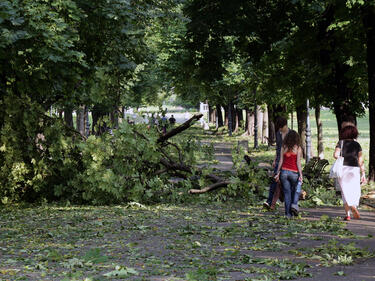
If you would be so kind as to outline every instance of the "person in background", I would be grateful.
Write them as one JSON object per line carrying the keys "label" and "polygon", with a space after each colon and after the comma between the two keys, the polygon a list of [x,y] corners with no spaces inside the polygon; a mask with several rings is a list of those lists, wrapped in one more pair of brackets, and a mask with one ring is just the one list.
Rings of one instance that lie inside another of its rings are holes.
{"label": "person in background", "polygon": [[[347,115],[343,117],[340,128],[342,129],[347,126],[352,126],[356,127],[356,119],[351,115]],[[334,181],[336,193],[336,195],[341,195],[341,188],[338,180],[335,177]]]}
{"label": "person in background", "polygon": [[176,118],[175,120],[174,115],[171,115],[171,117],[169,119],[170,124],[173,126],[174,126],[176,122]]}
{"label": "person in background", "polygon": [[360,215],[358,209],[359,202],[361,194],[361,183],[366,183],[365,169],[362,154],[362,149],[360,145],[356,140],[358,136],[358,129],[354,126],[350,125],[342,128],[340,132],[339,141],[336,146],[333,157],[337,159],[340,155],[344,158],[342,176],[338,180],[341,191],[342,198],[346,215],[343,220],[350,221],[352,212],[354,219],[360,219]]}
{"label": "person in background", "polygon": [[[287,125],[287,120],[285,117],[279,116],[276,120],[275,124],[276,136],[276,154],[272,166],[274,169],[274,175],[275,177],[278,167],[278,163],[280,159],[280,154],[282,146],[283,140],[286,135],[289,131],[289,129]],[[269,193],[267,201],[263,203],[263,205],[266,209],[270,209],[273,210],[281,192],[277,192],[277,186],[279,183],[274,180],[273,180],[271,184],[269,189]]]}
{"label": "person in background", "polygon": [[280,158],[275,178],[276,181],[281,181],[282,188],[284,193],[285,214],[289,219],[293,215],[298,215],[298,210],[292,208],[292,205],[296,191],[298,183],[298,181],[303,182],[303,178],[301,165],[302,151],[300,143],[300,137],[298,133],[294,130],[290,130],[285,137],[283,143],[280,154]]}
{"label": "person in background", "polygon": [[164,112],[162,113],[161,124],[160,123],[162,130],[163,134],[166,134],[168,124],[168,120],[167,117],[166,117]]}

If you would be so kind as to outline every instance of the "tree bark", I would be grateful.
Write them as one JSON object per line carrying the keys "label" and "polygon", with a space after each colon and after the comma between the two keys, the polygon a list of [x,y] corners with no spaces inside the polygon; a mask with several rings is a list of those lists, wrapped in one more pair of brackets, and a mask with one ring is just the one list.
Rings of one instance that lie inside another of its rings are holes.
{"label": "tree bark", "polygon": [[237,108],[237,112],[239,125],[240,128],[243,128],[243,121],[244,119],[243,114],[243,110],[239,108]]}
{"label": "tree bark", "polygon": [[264,143],[268,142],[268,130],[269,132],[268,125],[268,110],[266,105],[264,112],[263,110],[263,115],[262,132],[262,143]]}
{"label": "tree bark", "polygon": [[250,117],[251,115],[249,109],[246,108],[245,111],[245,131],[244,135],[250,136],[250,130],[251,132],[250,125]]}
{"label": "tree bark", "polygon": [[68,108],[65,108],[64,111],[64,120],[67,125],[72,128],[74,128],[73,123],[73,117],[72,113],[73,113],[72,109]]}
{"label": "tree bark", "polygon": [[216,123],[218,123],[218,127],[220,127],[224,126],[223,118],[222,113],[222,109],[221,105],[217,104],[219,105],[216,105],[216,109],[218,122]]}
{"label": "tree bark", "polygon": [[189,192],[191,194],[200,194],[215,190],[216,189],[226,186],[230,184],[230,181],[223,181],[211,185],[203,189],[190,189]]}
{"label": "tree bark", "polygon": [[232,132],[234,132],[236,128],[237,124],[236,119],[237,118],[236,115],[237,115],[236,112],[236,108],[234,104],[232,102],[231,105],[231,112],[232,120],[231,118],[232,122]]}
{"label": "tree bark", "polygon": [[228,128],[229,136],[232,136],[233,128],[233,111],[232,104],[230,101],[227,106],[228,110],[227,112],[228,120]]}
{"label": "tree bark", "polygon": [[[104,106],[98,105],[94,105],[93,109],[92,110],[92,131],[94,134],[99,135],[103,134],[107,129],[107,124],[104,123],[99,125],[98,123],[101,118],[108,114],[103,107]],[[97,127],[96,129],[94,128]]]}
{"label": "tree bark", "polygon": [[297,116],[298,132],[300,136],[301,142],[301,147],[303,152],[303,156],[305,159],[306,155],[306,123],[307,113],[306,106],[304,105],[300,105],[296,107]]}
{"label": "tree bark", "polygon": [[193,122],[198,120],[204,115],[202,114],[196,114],[188,120],[179,126],[175,128],[158,138],[157,142],[160,143],[164,142],[170,138],[185,130],[190,127],[193,123]]}
{"label": "tree bark", "polygon": [[208,106],[209,110],[208,115],[208,122],[211,123],[215,123],[216,121],[216,111],[213,107],[213,106],[209,104]]}
{"label": "tree bark", "polygon": [[85,106],[85,113],[84,111],[85,117],[84,121],[85,125],[85,135],[87,138],[90,134],[90,124],[89,115],[89,111],[87,106]]}
{"label": "tree bark", "polygon": [[237,107],[233,110],[234,114],[235,126],[234,132],[237,133],[239,130],[239,126],[240,124],[239,119],[240,121],[239,116],[239,111]]}
{"label": "tree bark", "polygon": [[340,42],[337,42],[334,29],[327,28],[335,21],[336,6],[333,4],[329,4],[322,15],[318,28],[319,28],[318,40],[321,44],[320,53],[320,62],[323,67],[327,68],[330,72],[328,83],[334,85],[334,88],[332,89],[330,94],[333,101],[333,109],[336,117],[338,132],[339,133],[341,129],[341,123],[346,116],[351,116],[356,119],[356,114],[353,110],[354,106],[353,107],[354,99],[353,90],[349,87],[350,83],[346,73],[350,70],[350,66],[335,58]]}
{"label": "tree bark", "polygon": [[258,140],[260,140],[262,144],[263,142],[263,116],[264,116],[262,108],[258,105],[257,108],[257,124]]}
{"label": "tree bark", "polygon": [[223,109],[224,107],[224,126],[227,127],[228,127],[229,120],[228,115],[228,106],[224,106]]}
{"label": "tree bark", "polygon": [[119,122],[118,114],[117,110],[115,110],[111,112],[110,115],[111,123],[113,124],[111,124],[114,128],[118,128]]}
{"label": "tree bark", "polygon": [[256,97],[256,90],[254,90],[254,148],[257,149],[258,147],[258,107]]}
{"label": "tree bark", "polygon": [[348,85],[349,82],[346,76],[347,71],[349,70],[349,66],[339,63],[335,63],[335,76],[337,91],[337,95],[339,98],[334,98],[334,110],[336,117],[338,132],[339,133],[341,129],[341,125],[346,116],[352,116],[355,120],[355,124],[357,124],[356,117],[356,113],[351,110],[350,102],[352,94],[352,89],[349,88]]}
{"label": "tree bark", "polygon": [[323,128],[322,121],[320,117],[321,110],[320,109],[320,105],[317,105],[315,108],[315,114],[317,129],[317,140],[318,144],[317,146],[318,156],[320,159],[324,159],[324,154],[323,135]]}
{"label": "tree bark", "polygon": [[81,135],[85,136],[85,107],[80,105],[76,112],[76,123],[77,131],[81,133]]}
{"label": "tree bark", "polygon": [[276,141],[275,126],[273,119],[273,116],[274,114],[272,106],[271,106],[269,107],[268,108],[268,146],[269,146],[273,145]]}
{"label": "tree bark", "polygon": [[366,33],[366,46],[367,44],[366,58],[368,70],[368,81],[369,103],[369,112],[370,134],[369,161],[369,166],[368,177],[369,181],[375,181],[375,4],[366,4],[362,9],[362,17]]}

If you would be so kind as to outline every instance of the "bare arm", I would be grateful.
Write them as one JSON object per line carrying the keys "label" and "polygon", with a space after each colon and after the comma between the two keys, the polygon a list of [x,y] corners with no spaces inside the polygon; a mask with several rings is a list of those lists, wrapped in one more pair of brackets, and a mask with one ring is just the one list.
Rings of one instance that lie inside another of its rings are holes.
{"label": "bare arm", "polygon": [[340,151],[341,151],[340,147],[336,147],[334,152],[333,156],[336,160],[340,155]]}
{"label": "bare arm", "polygon": [[284,149],[282,146],[280,154],[280,158],[277,168],[278,166],[277,171],[275,176],[275,180],[278,181],[279,179],[280,170],[282,166],[283,161]]}
{"label": "bare arm", "polygon": [[358,163],[360,168],[361,174],[361,183],[366,183],[365,168],[363,158],[362,152],[361,150],[358,154]]}
{"label": "bare arm", "polygon": [[302,151],[301,147],[298,147],[297,158],[297,165],[299,174],[299,178],[302,183],[303,177],[301,165]]}

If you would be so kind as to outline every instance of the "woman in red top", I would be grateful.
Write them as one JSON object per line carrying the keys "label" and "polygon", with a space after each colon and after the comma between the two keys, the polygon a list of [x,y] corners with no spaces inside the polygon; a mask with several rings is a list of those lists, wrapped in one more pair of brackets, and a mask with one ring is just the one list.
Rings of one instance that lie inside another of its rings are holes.
{"label": "woman in red top", "polygon": [[293,214],[297,216],[298,211],[294,205],[293,206],[293,201],[296,194],[296,189],[299,181],[302,183],[302,171],[301,166],[302,150],[300,144],[300,138],[298,133],[291,129],[284,139],[283,144],[281,151],[281,155],[276,176],[275,177],[276,180],[281,182],[284,193],[285,211],[285,215],[290,218]]}

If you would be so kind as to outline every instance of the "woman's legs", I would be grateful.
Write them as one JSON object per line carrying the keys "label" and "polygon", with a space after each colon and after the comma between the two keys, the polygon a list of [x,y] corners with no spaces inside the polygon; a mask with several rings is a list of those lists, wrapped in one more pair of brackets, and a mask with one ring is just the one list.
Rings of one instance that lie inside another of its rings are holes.
{"label": "woman's legs", "polygon": [[360,219],[360,215],[358,209],[357,210],[356,206],[350,206],[350,208],[353,214],[353,217],[356,219]]}
{"label": "woman's legs", "polygon": [[292,194],[294,193],[293,189],[295,189],[298,179],[298,173],[292,172],[293,171],[282,170],[281,172],[280,179],[284,193],[285,213],[286,217],[290,217],[292,216],[291,209],[292,199]]}
{"label": "woman's legs", "polygon": [[360,216],[357,208],[359,201],[361,191],[360,190],[360,172],[358,167],[351,167],[343,166],[343,176],[340,178],[338,180],[341,190],[342,199],[344,204],[344,208],[346,213],[346,217],[350,217],[350,212],[352,212],[354,218],[359,220]]}

